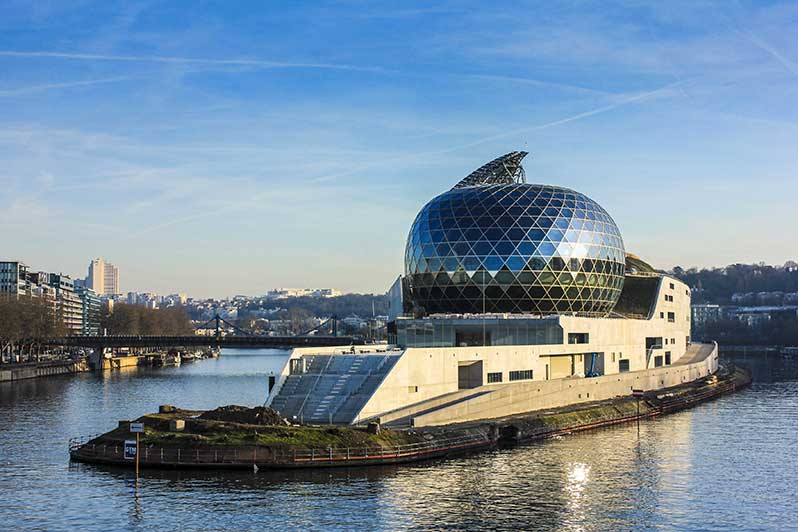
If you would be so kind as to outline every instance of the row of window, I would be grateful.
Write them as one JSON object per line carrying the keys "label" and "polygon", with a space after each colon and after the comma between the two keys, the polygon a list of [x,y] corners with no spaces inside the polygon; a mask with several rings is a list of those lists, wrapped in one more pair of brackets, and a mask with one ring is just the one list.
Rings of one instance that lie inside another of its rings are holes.
{"label": "row of window", "polygon": [[[509,372],[509,381],[528,380],[533,380],[533,370],[529,369],[530,370],[517,370]],[[503,382],[503,376],[502,372],[489,372],[487,375],[487,384],[495,383],[499,383]]]}
{"label": "row of window", "polygon": [[664,360],[662,356],[654,356],[654,367],[662,367],[664,361],[664,365],[671,365],[671,352],[667,350],[664,354]]}
{"label": "row of window", "polygon": [[[675,289],[675,284],[670,282],[669,287],[671,290]],[[690,295],[690,290],[688,289],[685,290],[685,295],[689,297]],[[674,301],[672,295],[670,301]],[[667,301],[667,296],[666,299]]]}
{"label": "row of window", "polygon": [[529,369],[530,370],[518,370],[509,372],[509,381],[525,380],[529,380],[533,379],[533,370]]}
{"label": "row of window", "polygon": [[665,297],[666,302],[674,302],[674,297],[671,295],[666,294]]}
{"label": "row of window", "polygon": [[[668,322],[673,323],[675,322],[675,313],[673,312],[668,312],[667,314],[667,318]],[[660,314],[660,318],[663,319],[665,318],[665,314],[666,313],[662,312]]]}

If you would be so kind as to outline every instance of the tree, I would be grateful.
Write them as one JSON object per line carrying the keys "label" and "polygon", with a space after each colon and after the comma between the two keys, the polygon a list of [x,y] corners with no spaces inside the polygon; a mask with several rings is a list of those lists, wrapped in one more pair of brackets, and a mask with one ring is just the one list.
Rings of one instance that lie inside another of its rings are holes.
{"label": "tree", "polygon": [[193,334],[193,328],[186,312],[182,307],[173,307],[162,309],[153,309],[138,305],[116,304],[112,312],[105,314],[102,318],[101,326],[105,329],[109,335],[188,335]]}
{"label": "tree", "polygon": [[309,328],[309,321],[312,316],[307,310],[299,307],[294,307],[289,310],[289,318],[291,323],[290,327],[293,334],[300,334]]}
{"label": "tree", "polygon": [[6,355],[23,354],[26,348],[30,354],[34,346],[39,346],[44,339],[64,336],[67,332],[62,317],[55,309],[54,303],[51,299],[3,294],[0,297],[0,358]]}

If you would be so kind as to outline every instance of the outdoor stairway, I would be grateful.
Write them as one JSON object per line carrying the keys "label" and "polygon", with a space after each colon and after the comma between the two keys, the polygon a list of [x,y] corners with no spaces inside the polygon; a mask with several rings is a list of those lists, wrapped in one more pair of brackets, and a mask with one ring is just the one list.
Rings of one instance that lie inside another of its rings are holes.
{"label": "outdoor stairway", "polygon": [[284,417],[306,423],[325,424],[350,424],[356,421],[356,416],[383,380],[400,356],[399,352],[383,353],[326,355],[305,355],[305,372],[288,376],[270,405]]}

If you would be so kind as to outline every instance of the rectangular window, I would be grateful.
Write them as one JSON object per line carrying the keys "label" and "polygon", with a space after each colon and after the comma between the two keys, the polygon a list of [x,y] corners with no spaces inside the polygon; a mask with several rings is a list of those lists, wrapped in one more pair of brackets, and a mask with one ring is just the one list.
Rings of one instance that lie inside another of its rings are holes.
{"label": "rectangular window", "polygon": [[630,369],[630,361],[627,359],[621,359],[623,360],[619,360],[619,372],[628,372]]}
{"label": "rectangular window", "polygon": [[502,376],[502,372],[490,372],[488,373],[487,374],[487,381],[489,384],[492,383],[501,383],[503,379]]}
{"label": "rectangular window", "polygon": [[654,357],[654,366],[657,367],[661,367],[663,364],[663,357],[660,355]]}
{"label": "rectangular window", "polygon": [[615,354],[613,351],[612,356],[612,362],[614,363],[616,360]]}
{"label": "rectangular window", "polygon": [[418,386],[408,386],[408,392],[411,393],[417,393],[418,391]]}
{"label": "rectangular window", "polygon": [[661,312],[660,314],[660,318],[663,319],[664,319],[665,315],[664,317],[664,312]]}
{"label": "rectangular window", "polygon": [[589,333],[568,333],[568,344],[584,344],[589,343]]}
{"label": "rectangular window", "polygon": [[670,289],[675,289],[675,285],[674,283],[670,283]]}
{"label": "rectangular window", "polygon": [[675,313],[671,312],[669,312],[667,313],[668,319],[667,317],[669,323],[670,321],[671,323],[675,322]]}
{"label": "rectangular window", "polygon": [[518,370],[509,372],[509,381],[525,380],[529,380],[533,379],[533,370]]}
{"label": "rectangular window", "polygon": [[670,351],[666,351],[664,354],[665,358],[665,363],[666,365],[670,365],[671,363],[671,353]]}

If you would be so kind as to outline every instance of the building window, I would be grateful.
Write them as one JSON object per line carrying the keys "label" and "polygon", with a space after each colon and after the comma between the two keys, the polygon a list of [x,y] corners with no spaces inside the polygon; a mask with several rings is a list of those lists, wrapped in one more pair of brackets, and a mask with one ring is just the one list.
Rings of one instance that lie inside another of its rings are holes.
{"label": "building window", "polygon": [[568,333],[568,344],[585,344],[589,343],[589,333]]}
{"label": "building window", "polygon": [[663,364],[663,357],[661,356],[655,356],[654,359],[654,366],[657,367],[661,367]]}
{"label": "building window", "polygon": [[669,312],[667,313],[668,317],[668,322],[674,323],[675,321],[675,313],[671,312]]}
{"label": "building window", "polygon": [[670,283],[670,289],[675,289],[675,285],[674,283]]}
{"label": "building window", "polygon": [[612,359],[613,364],[616,360],[616,357],[614,352],[612,354],[611,353]]}
{"label": "building window", "polygon": [[533,370],[529,369],[530,370],[518,370],[509,372],[509,381],[525,380],[529,380],[533,379]]}
{"label": "building window", "polygon": [[664,354],[665,358],[665,365],[670,365],[671,363],[671,353],[670,351],[666,351]]}
{"label": "building window", "polygon": [[663,319],[664,319],[665,315],[664,317],[664,312],[661,312],[660,314],[660,318]]}
{"label": "building window", "polygon": [[628,372],[630,369],[630,361],[627,359],[621,359],[623,360],[619,360],[619,372]]}
{"label": "building window", "polygon": [[418,386],[408,386],[408,392],[411,393],[417,393],[418,391]]}
{"label": "building window", "polygon": [[489,384],[492,383],[501,383],[503,379],[502,376],[502,372],[490,372],[488,373],[487,374],[487,381]]}

